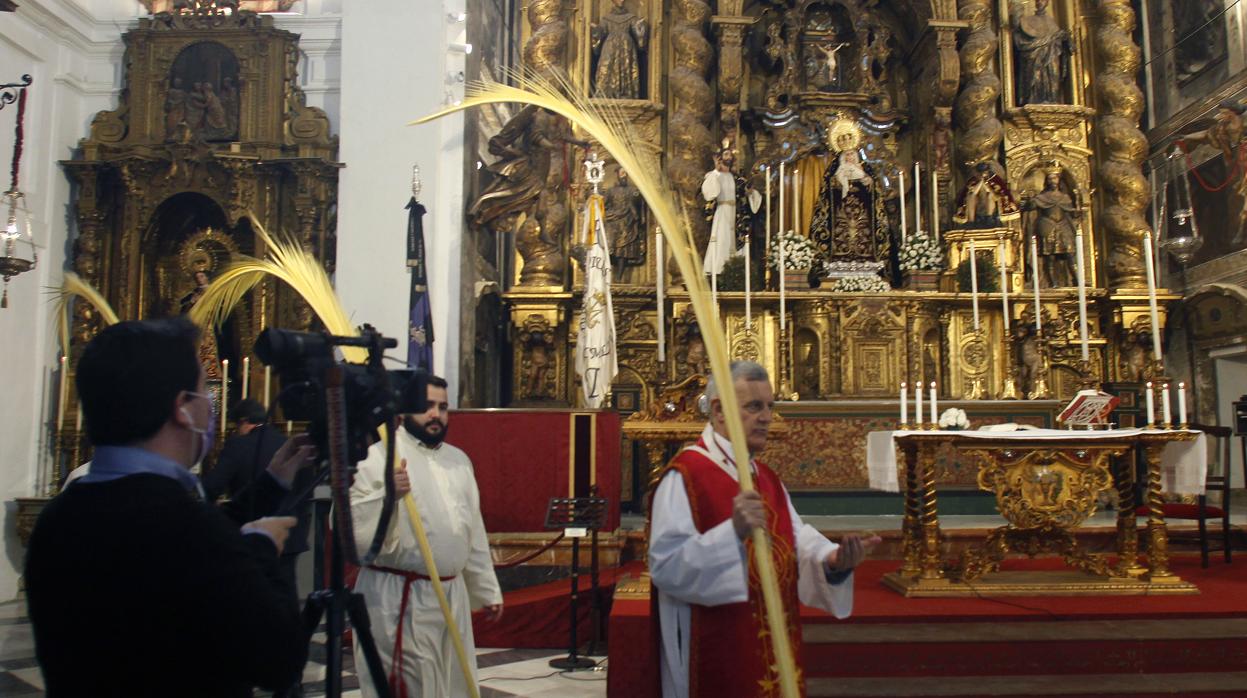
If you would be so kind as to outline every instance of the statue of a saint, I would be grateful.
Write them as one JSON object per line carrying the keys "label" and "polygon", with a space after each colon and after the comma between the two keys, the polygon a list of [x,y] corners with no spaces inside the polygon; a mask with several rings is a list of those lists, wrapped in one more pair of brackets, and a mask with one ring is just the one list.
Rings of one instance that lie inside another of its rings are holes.
{"label": "statue of a saint", "polygon": [[601,24],[594,26],[591,31],[593,49],[598,58],[593,83],[593,96],[602,98],[637,99],[642,96],[641,88],[640,55],[647,49],[648,25],[646,20],[637,16],[624,6],[624,0],[612,0],[614,6],[611,12],[602,17]]}
{"label": "statue of a saint", "polygon": [[824,61],[820,61],[825,69],[825,73],[820,72],[820,80],[817,88],[826,91],[838,91],[842,89],[841,68],[837,53],[849,45],[847,42],[841,42],[833,45],[817,46],[818,50],[823,54]]}
{"label": "statue of a saint", "polygon": [[708,207],[712,205],[710,240],[703,260],[703,269],[705,274],[719,274],[729,258],[738,252],[738,193],[741,189],[750,214],[758,213],[762,203],[762,195],[734,173],[735,154],[726,141],[715,159],[715,169],[705,174],[701,190]]}
{"label": "statue of a saint", "polygon": [[165,104],[165,128],[166,140],[176,140],[179,125],[186,120],[186,108],[187,92],[182,87],[182,79],[178,77],[173,77],[167,90]]}
{"label": "statue of a saint", "polygon": [[1017,70],[1018,104],[1056,104],[1065,103],[1063,85],[1068,72],[1068,57],[1072,51],[1072,45],[1068,34],[1046,10],[1050,0],[1035,0],[1035,13],[1023,17],[1014,33],[1014,42]]}
{"label": "statue of a saint", "polygon": [[621,271],[627,267],[644,265],[646,236],[642,223],[642,199],[639,189],[631,183],[625,171],[620,167],[616,184],[604,192],[604,222],[610,242],[612,267]]}
{"label": "statue of a saint", "polygon": [[1004,178],[997,168],[1000,166],[992,161],[982,161],[977,164],[973,173],[967,180],[957,198],[957,208],[952,221],[964,228],[973,229],[999,228],[1005,222],[1018,219],[1020,215],[1019,207]]}
{"label": "statue of a saint", "polygon": [[1023,202],[1022,211],[1035,211],[1028,232],[1038,238],[1039,252],[1042,259],[1042,278],[1048,288],[1070,287],[1076,284],[1074,257],[1076,250],[1076,234],[1074,220],[1082,215],[1082,211],[1077,207],[1069,195],[1061,187],[1061,171],[1057,166],[1046,171],[1045,188],[1041,193]]}
{"label": "statue of a saint", "polygon": [[840,120],[829,131],[828,140],[836,159],[825,172],[811,220],[810,236],[825,261],[875,261],[887,259],[886,230],[877,230],[873,178],[869,167],[863,160],[858,148],[860,135],[855,124],[846,120]]}
{"label": "statue of a saint", "polygon": [[1023,394],[1030,395],[1035,389],[1037,380],[1045,369],[1042,349],[1035,330],[1032,324],[1020,322],[1014,324],[1012,330],[1012,337],[1014,344],[1014,354],[1017,364],[1019,387]]}

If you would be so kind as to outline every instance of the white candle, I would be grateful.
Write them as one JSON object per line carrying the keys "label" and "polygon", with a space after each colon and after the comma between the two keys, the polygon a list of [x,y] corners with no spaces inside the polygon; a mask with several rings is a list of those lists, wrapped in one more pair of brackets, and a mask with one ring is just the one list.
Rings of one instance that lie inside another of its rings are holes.
{"label": "white candle", "polygon": [[63,355],[59,359],[60,367],[58,398],[58,409],[57,426],[58,432],[63,429],[65,415],[68,408],[67,357]]}
{"label": "white candle", "polygon": [[1169,390],[1169,384],[1166,383],[1161,386],[1162,408],[1163,415],[1166,428],[1172,427],[1171,405]]}
{"label": "white candle", "polygon": [[290,436],[292,432],[293,422],[287,419],[286,424],[286,436]]}
{"label": "white candle", "polygon": [[1008,282],[1006,252],[1006,246],[1002,237],[998,247],[998,251],[1000,274],[1000,284],[1002,296],[1003,326],[1007,341],[1007,336],[1010,329],[1010,310],[1008,296]]}
{"label": "white candle", "polygon": [[938,416],[937,388],[937,383],[933,380],[930,384],[930,411],[932,424],[938,424],[939,419]]}
{"label": "white candle", "polygon": [[980,330],[980,320],[978,300],[977,266],[976,259],[976,247],[974,239],[970,240],[969,265],[971,284],[973,321],[973,325],[976,332]]}
{"label": "white candle", "polygon": [[780,169],[779,218],[779,252],[778,256],[779,264],[780,315],[779,320],[780,331],[782,336],[786,329],[786,264],[783,240],[785,232],[784,223],[784,191],[785,187],[783,183],[785,164],[781,162]]}
{"label": "white candle", "polygon": [[915,210],[915,231],[921,233],[922,229],[921,176],[921,164],[915,161],[914,167],[915,203],[914,212]]}
{"label": "white candle", "polygon": [[906,382],[902,382],[900,388],[900,426],[903,430],[906,426],[908,421],[908,399],[907,392],[908,390]]}
{"label": "white candle", "polygon": [[245,399],[249,397],[249,383],[250,361],[250,357],[244,357],[243,366],[242,388],[241,397]]}
{"label": "white candle", "polygon": [[657,226],[655,236],[655,245],[657,276],[657,325],[658,347],[657,354],[659,362],[665,362],[665,259],[664,242],[661,227]]}
{"label": "white candle", "polygon": [[923,404],[922,393],[923,393],[921,384],[920,382],[916,384],[914,394],[915,418],[915,427],[921,428],[924,422]]}
{"label": "white candle", "polygon": [[931,222],[932,238],[938,240],[940,232],[939,211],[939,184],[936,170],[933,168],[931,172],[932,193],[931,194]]}
{"label": "white candle", "polygon": [[1179,424],[1182,428],[1186,428],[1188,424],[1187,413],[1185,387],[1184,382],[1179,382],[1178,387],[1178,406]]}
{"label": "white candle", "polygon": [[799,172],[794,163],[794,169],[792,175],[793,199],[792,228],[795,233],[804,233],[801,223],[800,198],[800,176]]}
{"label": "white candle", "polygon": [[1154,257],[1154,250],[1151,238],[1151,231],[1144,233],[1143,241],[1149,300],[1149,310],[1152,333],[1153,354],[1156,361],[1162,362],[1161,339],[1161,330],[1159,326]]}
{"label": "white candle", "polygon": [[[777,229],[779,237],[782,240],[785,227],[785,191],[786,187],[785,176],[786,163],[782,162],[780,164],[778,186],[779,191],[778,196],[778,216]],[[782,268],[780,271],[782,279]],[[782,251],[782,243],[780,247]]]}
{"label": "white candle", "polygon": [[718,269],[720,264],[717,237],[713,233],[710,240],[710,244],[712,251],[712,266],[715,269],[711,275],[712,299],[716,321],[719,316],[719,303],[717,295],[717,287]]}
{"label": "white candle", "polygon": [[906,205],[905,174],[904,169],[899,172],[899,193],[900,215],[901,237],[902,241],[907,241],[908,237]]}
{"label": "white candle", "polygon": [[1147,420],[1147,425],[1150,427],[1155,425],[1154,385],[1150,381],[1146,383],[1146,398]]}
{"label": "white candle", "polygon": [[751,280],[751,234],[747,234],[745,238],[745,266],[745,299],[746,321],[746,329],[752,331]]}
{"label": "white candle", "polygon": [[83,413],[81,401],[80,400],[76,411],[75,426],[75,433],[79,435],[81,434],[83,427]]}
{"label": "white candle", "polygon": [[770,166],[764,167],[765,177],[765,216],[766,220],[765,227],[764,270],[767,266],[766,261],[771,249],[772,216],[771,207],[772,194],[771,187],[771,170]]}
{"label": "white candle", "polygon": [[270,399],[271,395],[270,391],[271,387],[271,366],[265,366],[264,391],[264,404],[266,411],[269,407]]}
{"label": "white candle", "polygon": [[223,437],[226,431],[228,406],[229,362],[228,358],[221,361],[221,372],[220,429],[220,433]]}
{"label": "white candle", "polygon": [[1042,337],[1042,320],[1039,278],[1040,271],[1038,261],[1038,247],[1037,236],[1032,236],[1031,241],[1031,270],[1034,300],[1034,318],[1037,337]]}
{"label": "white candle", "polygon": [[1084,362],[1089,361],[1088,331],[1085,268],[1083,245],[1083,240],[1081,226],[1079,226],[1076,236],[1076,258],[1078,281],[1078,293],[1081,353],[1081,357]]}

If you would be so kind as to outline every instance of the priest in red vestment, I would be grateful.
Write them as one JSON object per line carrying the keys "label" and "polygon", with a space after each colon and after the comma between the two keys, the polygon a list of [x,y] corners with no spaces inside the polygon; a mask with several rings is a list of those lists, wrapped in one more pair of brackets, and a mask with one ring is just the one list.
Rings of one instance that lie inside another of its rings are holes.
{"label": "priest in red vestment", "polygon": [[[663,698],[691,696],[779,696],[779,682],[773,645],[769,640],[761,589],[749,536],[753,528],[763,526],[770,532],[775,569],[785,608],[794,655],[800,657],[799,601],[828,611],[842,619],[850,614],[853,601],[853,569],[880,539],[847,536],[837,545],[800,520],[780,479],[762,463],[751,460],[757,491],[741,493],[719,392],[712,378],[705,392],[710,402],[710,421],[698,442],[682,450],[667,467],[652,498],[648,561],[657,601],[661,638],[661,677]],[[731,373],[751,458],[765,448],[773,409],[774,395],[766,370],[754,362],[733,361]]]}

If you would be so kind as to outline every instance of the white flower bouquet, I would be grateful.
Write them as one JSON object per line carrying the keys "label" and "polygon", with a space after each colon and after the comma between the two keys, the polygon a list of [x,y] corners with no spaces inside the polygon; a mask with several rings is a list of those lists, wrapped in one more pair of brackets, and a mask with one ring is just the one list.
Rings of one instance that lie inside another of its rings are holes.
{"label": "white flower bouquet", "polygon": [[885,280],[877,275],[861,275],[838,278],[831,290],[838,292],[853,293],[877,293],[891,291],[891,286]]}
{"label": "white flower bouquet", "polygon": [[813,267],[818,256],[817,250],[812,242],[807,238],[794,232],[788,231],[773,237],[769,254],[769,262],[772,269],[780,270],[780,250],[782,245],[784,266],[784,270],[806,270]]}
{"label": "white flower bouquet", "polygon": [[968,429],[969,425],[968,416],[964,410],[957,408],[948,408],[939,417],[938,424],[940,429],[955,430],[961,430]]}
{"label": "white flower bouquet", "polygon": [[911,236],[902,246],[899,252],[899,266],[902,271],[934,271],[943,270],[945,263],[943,249],[937,240],[927,233],[919,232]]}

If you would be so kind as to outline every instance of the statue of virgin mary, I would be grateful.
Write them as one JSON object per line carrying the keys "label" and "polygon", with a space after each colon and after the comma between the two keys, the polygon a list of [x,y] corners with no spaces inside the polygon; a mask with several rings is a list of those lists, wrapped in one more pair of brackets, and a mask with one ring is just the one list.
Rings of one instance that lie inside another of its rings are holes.
{"label": "statue of virgin mary", "polygon": [[859,149],[860,133],[856,124],[846,119],[840,119],[829,130],[827,140],[835,159],[824,175],[812,215],[810,233],[812,239],[825,261],[834,262],[876,261],[886,258],[886,239],[881,239],[877,232],[874,189],[874,179],[869,165],[865,162]]}

